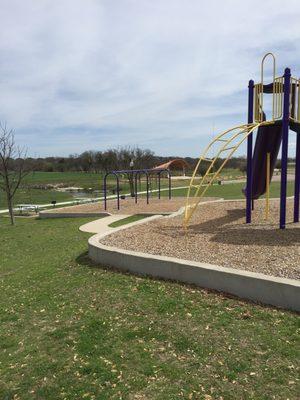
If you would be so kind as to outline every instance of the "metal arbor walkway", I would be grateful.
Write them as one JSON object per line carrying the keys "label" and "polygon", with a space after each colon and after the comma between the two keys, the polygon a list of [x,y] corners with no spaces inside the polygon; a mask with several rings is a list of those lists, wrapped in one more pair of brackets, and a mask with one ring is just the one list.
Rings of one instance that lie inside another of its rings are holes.
{"label": "metal arbor walkway", "polygon": [[[199,159],[192,176],[187,194],[184,217],[183,225],[187,228],[190,220],[205,193],[206,193],[208,189],[218,177],[220,173],[228,161],[239,147],[253,131],[262,125],[268,125],[273,123],[273,121],[265,121],[263,122],[240,125],[225,131],[220,134],[210,142]],[[208,154],[214,144],[219,146],[215,156],[209,159]],[[199,173],[200,167],[204,163],[210,163],[205,173],[201,178]],[[214,172],[213,170],[217,159],[223,159],[221,166]]]}

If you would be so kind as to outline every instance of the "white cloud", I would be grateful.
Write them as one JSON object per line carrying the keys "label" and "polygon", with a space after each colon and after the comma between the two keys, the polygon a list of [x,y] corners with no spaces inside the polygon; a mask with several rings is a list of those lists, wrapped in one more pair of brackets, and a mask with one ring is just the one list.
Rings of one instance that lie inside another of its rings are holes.
{"label": "white cloud", "polygon": [[250,78],[259,79],[260,58],[266,51],[274,51],[278,58],[278,73],[286,66],[290,66],[297,77],[300,73],[300,67],[296,60],[300,50],[299,31],[300,4],[296,1],[287,1],[284,8],[281,1],[235,0],[202,2],[198,0],[183,1],[175,0],[154,1],[138,0],[63,0],[55,2],[48,0],[33,1],[0,0],[2,19],[0,42],[1,59],[0,64],[0,118],[15,128],[19,141],[28,144],[31,154],[66,154],[91,148],[101,149],[120,144],[136,144],[153,148],[159,154],[197,155],[211,137],[212,125],[219,131],[246,121],[247,82]]}

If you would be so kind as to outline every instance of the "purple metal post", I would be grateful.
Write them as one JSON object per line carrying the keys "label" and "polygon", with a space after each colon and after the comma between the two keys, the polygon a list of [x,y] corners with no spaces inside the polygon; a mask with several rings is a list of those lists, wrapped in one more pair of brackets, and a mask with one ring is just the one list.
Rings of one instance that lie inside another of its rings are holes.
{"label": "purple metal post", "polygon": [[171,174],[169,170],[168,172],[168,176],[169,190],[169,201],[171,198],[172,193],[171,190]]}
{"label": "purple metal post", "polygon": [[[253,137],[253,133],[250,133],[247,138],[247,173],[246,196],[246,223],[251,223],[251,213],[253,204],[252,197],[252,159]],[[253,107],[254,85],[254,81],[250,79],[248,87],[248,123],[253,123]]]}
{"label": "purple metal post", "polygon": [[289,123],[289,110],[290,84],[291,71],[286,67],[284,75],[284,92],[283,109],[282,132],[282,146],[281,169],[281,179],[280,202],[280,229],[285,229],[286,221],[286,203],[287,181],[287,175],[288,153],[288,145]]}
{"label": "purple metal post", "polygon": [[300,185],[300,134],[298,131],[296,141],[296,157],[295,176],[294,197],[294,223],[299,222],[299,205]]}
{"label": "purple metal post", "polygon": [[158,199],[162,198],[161,197],[161,180],[160,171],[158,174]]}
{"label": "purple metal post", "polygon": [[147,204],[149,204],[149,176],[147,171],[146,174],[146,181],[147,197]]}
{"label": "purple metal post", "polygon": [[137,205],[137,193],[138,191],[137,186],[137,182],[138,172],[135,172],[135,202]]}

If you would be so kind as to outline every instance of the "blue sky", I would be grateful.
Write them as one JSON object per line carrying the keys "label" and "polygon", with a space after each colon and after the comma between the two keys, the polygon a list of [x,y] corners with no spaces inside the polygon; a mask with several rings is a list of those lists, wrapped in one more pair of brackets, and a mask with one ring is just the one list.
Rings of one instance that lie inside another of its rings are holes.
{"label": "blue sky", "polygon": [[[246,121],[247,85],[249,78],[259,79],[261,57],[270,50],[277,56],[278,75],[286,65],[291,67],[294,76],[300,76],[300,1],[214,0],[207,2],[196,0],[33,0],[0,0],[1,17],[0,52],[0,119],[15,130],[17,141],[28,148],[28,153],[33,156],[66,155],[91,149],[103,150],[109,147],[128,145],[150,148],[160,155],[198,156],[214,134]],[[294,135],[291,135],[290,148],[294,148]]]}

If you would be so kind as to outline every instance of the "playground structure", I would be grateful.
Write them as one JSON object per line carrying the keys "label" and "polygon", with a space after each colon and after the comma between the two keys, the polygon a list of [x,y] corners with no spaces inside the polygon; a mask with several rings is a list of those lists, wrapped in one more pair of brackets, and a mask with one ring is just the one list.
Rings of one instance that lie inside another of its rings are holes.
{"label": "playground structure", "polygon": [[[255,84],[253,80],[249,80],[248,93],[248,123],[234,127],[223,132],[213,139],[206,148],[200,158],[193,173],[187,195],[184,217],[184,226],[188,227],[189,222],[199,204],[201,199],[219,175],[229,159],[247,138],[247,180],[245,189],[243,190],[246,197],[246,223],[251,223],[251,214],[254,207],[254,200],[266,193],[266,207],[265,214],[267,220],[269,212],[269,193],[272,177],[281,144],[281,172],[280,195],[280,218],[279,225],[280,229],[284,229],[286,225],[287,172],[288,162],[288,150],[289,128],[296,133],[296,157],[294,195],[294,204],[293,223],[299,222],[300,161],[300,80],[291,76],[290,68],[285,68],[283,76],[276,76],[276,65],[275,56],[271,53],[267,53],[263,58],[261,64],[261,82]],[[272,57],[273,63],[273,82],[264,84],[264,63],[268,56]],[[264,94],[272,94],[271,118],[267,120],[264,110]],[[203,162],[209,163],[206,173],[199,179],[199,169]],[[212,158],[207,157],[213,145],[218,145],[216,155]],[[215,163],[219,158],[223,158],[219,168],[214,172]],[[257,130],[255,146],[253,153],[253,134]]]}
{"label": "playground structure", "polygon": [[125,174],[130,175],[132,180],[134,183],[134,192],[135,202],[137,205],[138,199],[138,180],[142,174],[146,176],[146,200],[149,205],[149,184],[151,176],[155,175],[158,181],[158,198],[161,199],[161,174],[165,172],[167,173],[168,181],[168,195],[170,200],[172,192],[171,178],[171,174],[169,169],[164,168],[160,169],[156,168],[154,169],[140,169],[118,170],[110,171],[105,174],[103,181],[104,203],[104,209],[107,210],[107,178],[111,175],[115,176],[116,180],[116,188],[117,208],[119,211],[120,207],[120,176]]}

